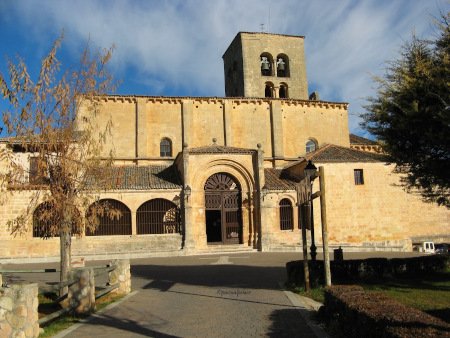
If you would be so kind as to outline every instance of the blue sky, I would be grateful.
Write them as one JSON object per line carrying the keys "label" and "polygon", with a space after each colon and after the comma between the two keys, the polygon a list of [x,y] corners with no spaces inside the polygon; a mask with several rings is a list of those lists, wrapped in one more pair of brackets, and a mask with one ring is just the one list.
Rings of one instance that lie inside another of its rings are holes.
{"label": "blue sky", "polygon": [[349,112],[350,131],[364,136],[365,132],[360,129],[358,115],[362,112],[366,97],[374,94],[375,86],[371,76],[383,74],[387,61],[397,57],[402,44],[410,39],[413,32],[420,38],[434,38],[437,33],[432,20],[450,9],[449,0],[291,0],[268,1],[264,0],[234,0],[136,1],[118,0],[100,1],[0,0],[0,71],[6,75],[6,57],[22,56],[30,67],[32,74],[36,74],[41,59],[48,51],[55,38],[64,30],[66,36],[59,56],[64,66],[75,63],[88,38],[94,45],[104,48],[116,45],[111,65],[112,71],[121,84],[117,90],[118,94],[181,96],[224,96],[222,55],[238,31],[261,31],[261,23],[269,33],[304,35],[309,92],[318,91],[322,100],[350,103]]}

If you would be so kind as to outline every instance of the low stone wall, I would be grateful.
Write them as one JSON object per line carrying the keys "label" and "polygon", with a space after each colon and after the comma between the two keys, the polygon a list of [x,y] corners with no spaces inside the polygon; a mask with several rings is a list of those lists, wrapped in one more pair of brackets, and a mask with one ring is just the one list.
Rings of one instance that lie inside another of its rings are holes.
{"label": "low stone wall", "polygon": [[[91,260],[108,260],[112,258],[135,258],[142,257],[175,255],[180,253],[182,245],[182,234],[156,234],[154,235],[110,236],[89,236],[78,238],[73,238],[72,243],[72,257],[84,257]],[[40,238],[18,238],[8,239],[0,239],[0,262],[7,262],[14,259],[18,262],[28,263],[32,259],[36,259],[40,261],[59,261],[59,238],[42,239]]]}
{"label": "low stone wall", "polygon": [[0,288],[0,337],[4,338],[21,337],[27,338],[39,336],[38,311],[38,283],[32,283],[30,284],[18,284],[12,285],[6,288]]}
{"label": "low stone wall", "polygon": [[130,264],[130,260],[115,260],[110,263],[117,268],[109,273],[109,285],[113,285],[117,283],[120,284],[118,288],[112,291],[114,293],[118,295],[125,295],[131,293],[131,281]]}
{"label": "low stone wall", "polygon": [[[63,307],[69,307],[74,312],[78,314],[86,314],[95,311],[96,304],[95,285],[95,274],[93,268],[80,268],[72,270],[69,279],[77,281],[69,287],[67,299],[63,303]],[[113,285],[118,284],[118,288],[110,292],[119,295],[125,295],[131,293],[131,285],[130,260],[113,260],[110,265],[115,267],[115,269],[108,273],[109,277],[108,285]]]}
{"label": "low stone wall", "polygon": [[70,275],[70,280],[76,280],[77,282],[73,284],[69,287],[68,294],[67,303],[73,312],[80,314],[83,313],[89,313],[95,311],[95,287],[94,270],[90,268],[73,269]]}

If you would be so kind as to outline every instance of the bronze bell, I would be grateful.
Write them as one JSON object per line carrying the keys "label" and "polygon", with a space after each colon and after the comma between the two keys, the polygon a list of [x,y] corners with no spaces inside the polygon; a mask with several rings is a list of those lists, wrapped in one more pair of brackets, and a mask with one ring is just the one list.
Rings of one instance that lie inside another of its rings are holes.
{"label": "bronze bell", "polygon": [[266,70],[266,71],[270,70],[270,65],[268,61],[266,60],[262,60],[261,63],[261,68],[262,70]]}

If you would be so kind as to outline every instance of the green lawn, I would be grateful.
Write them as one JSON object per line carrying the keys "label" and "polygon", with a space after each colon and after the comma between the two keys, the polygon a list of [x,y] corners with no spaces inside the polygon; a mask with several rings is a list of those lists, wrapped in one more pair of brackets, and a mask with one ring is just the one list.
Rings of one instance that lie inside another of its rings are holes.
{"label": "green lawn", "polygon": [[[52,322],[48,325],[44,327],[44,332],[39,335],[39,338],[44,338],[51,337],[55,335],[61,331],[75,324],[88,317],[90,315],[82,315],[76,316],[68,314],[59,318]],[[60,306],[53,303],[53,299],[56,298],[56,295],[39,295],[39,317],[41,317],[60,309]],[[115,302],[122,298],[122,296],[117,296],[113,294],[109,294],[102,297],[96,301],[96,312],[101,310],[110,304]]]}
{"label": "green lawn", "polygon": [[[378,281],[371,283],[354,283],[360,285],[368,291],[381,292],[389,296],[406,305],[414,307],[446,321],[450,323],[450,272],[422,278],[394,278],[384,281]],[[306,296],[314,299],[320,302],[324,302],[324,288],[319,288],[313,289],[306,294],[302,288],[294,288],[294,291]]]}

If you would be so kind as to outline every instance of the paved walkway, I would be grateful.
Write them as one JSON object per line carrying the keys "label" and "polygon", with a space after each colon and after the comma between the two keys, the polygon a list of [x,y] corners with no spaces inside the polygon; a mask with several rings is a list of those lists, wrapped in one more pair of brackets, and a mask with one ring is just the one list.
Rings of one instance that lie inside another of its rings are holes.
{"label": "paved walkway", "polygon": [[161,258],[132,261],[132,273],[133,293],[118,305],[92,317],[88,322],[73,327],[61,333],[58,337],[246,337],[323,337],[327,336],[309,320],[310,311],[302,307],[304,303],[295,295],[281,290],[280,283],[285,281],[285,262],[296,258],[291,254],[257,253],[242,254]]}

